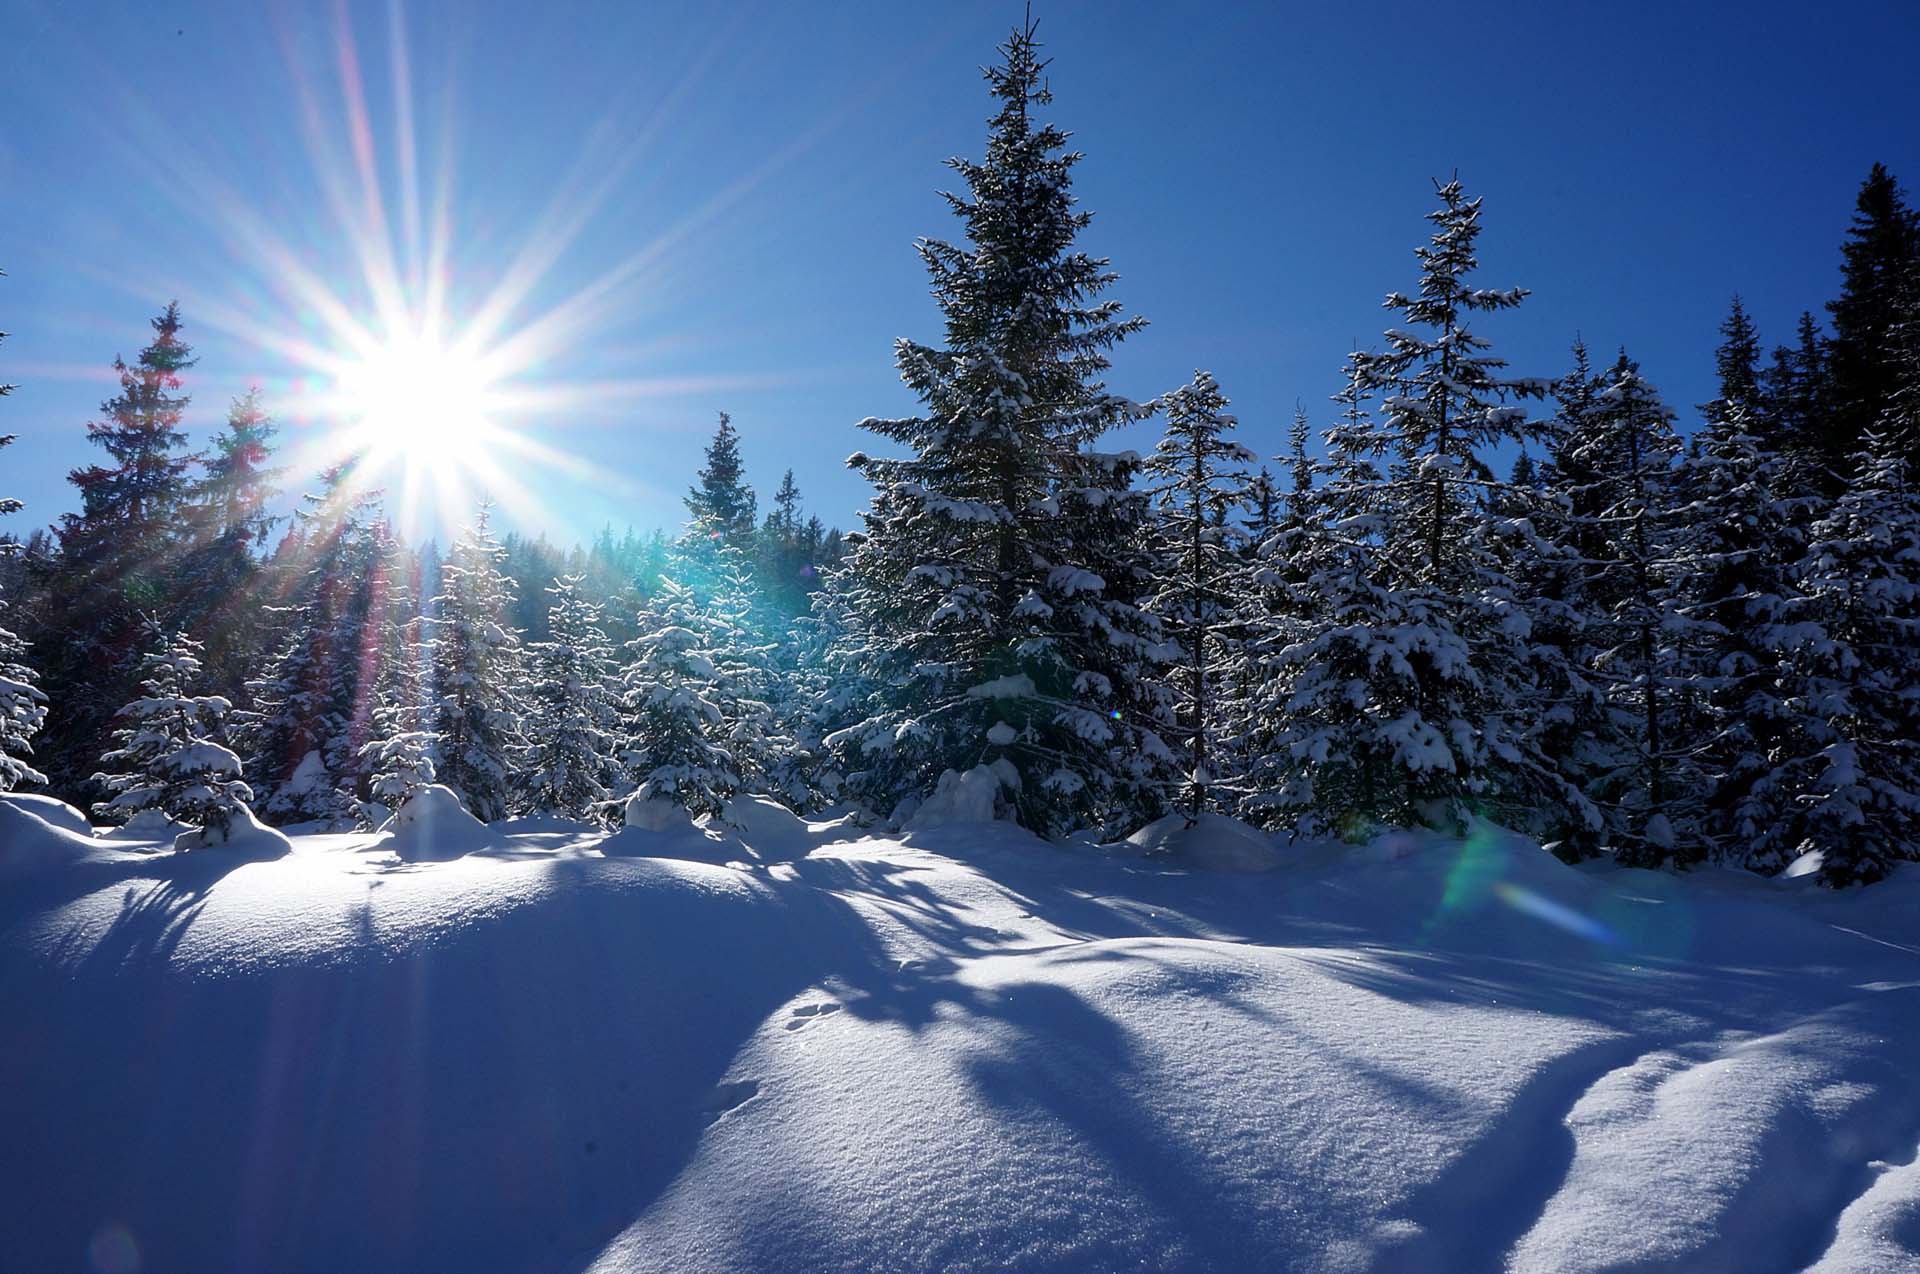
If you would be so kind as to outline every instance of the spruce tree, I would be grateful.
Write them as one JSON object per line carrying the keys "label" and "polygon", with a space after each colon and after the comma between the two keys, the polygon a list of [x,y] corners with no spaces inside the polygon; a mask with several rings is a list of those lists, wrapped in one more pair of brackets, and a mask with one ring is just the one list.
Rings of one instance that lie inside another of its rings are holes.
{"label": "spruce tree", "polygon": [[286,633],[256,676],[247,682],[248,708],[239,715],[238,732],[249,773],[254,775],[260,813],[275,822],[351,822],[366,791],[360,750],[373,731],[371,717],[382,652],[382,626],[395,580],[397,549],[379,511],[379,493],[360,489],[348,464],[324,472],[321,491],[309,495],[277,557],[279,568],[294,581],[289,597],[268,609]]}
{"label": "spruce tree", "polygon": [[1788,826],[1768,784],[1775,757],[1792,748],[1790,736],[1797,727],[1782,701],[1783,661],[1797,640],[1792,618],[1799,607],[1794,572],[1806,545],[1806,526],[1817,497],[1793,495],[1787,461],[1754,434],[1747,411],[1735,405],[1723,419],[1710,422],[1677,476],[1685,503],[1676,516],[1688,529],[1683,546],[1691,688],[1682,709],[1696,716],[1688,731],[1698,739],[1696,762],[1705,776],[1704,839],[1721,856],[1760,863],[1779,855]]}
{"label": "spruce tree", "polygon": [[737,765],[725,741],[726,721],[720,700],[729,692],[707,640],[708,623],[691,589],[664,577],[640,622],[642,635],[629,645],[633,657],[624,674],[622,701],[622,738],[618,758],[629,794],[678,805],[692,814],[720,815],[742,782]]}
{"label": "spruce tree", "polygon": [[1562,858],[1574,862],[1600,852],[1603,828],[1598,810],[1583,794],[1599,789],[1619,768],[1622,743],[1601,682],[1595,675],[1603,573],[1610,568],[1608,526],[1602,514],[1611,487],[1598,463],[1606,453],[1587,445],[1600,426],[1604,380],[1593,372],[1584,342],[1575,340],[1572,368],[1553,384],[1554,411],[1543,424],[1541,439],[1547,451],[1532,490],[1516,486],[1512,492],[1529,528],[1528,551],[1515,566],[1515,576],[1530,616],[1535,714],[1533,740],[1568,789],[1584,797],[1548,805],[1539,818],[1540,834]]}
{"label": "spruce tree", "polygon": [[1519,715],[1535,676],[1529,619],[1508,573],[1511,528],[1499,513],[1507,498],[1485,455],[1500,444],[1523,444],[1530,430],[1525,410],[1511,401],[1543,393],[1543,383],[1503,376],[1505,364],[1469,326],[1475,315],[1511,309],[1525,297],[1525,289],[1483,289],[1472,285],[1481,207],[1455,179],[1437,186],[1442,206],[1428,216],[1438,230],[1416,253],[1423,270],[1417,295],[1390,294],[1385,305],[1403,315],[1410,327],[1389,329],[1383,353],[1355,355],[1358,375],[1367,389],[1381,393],[1394,459],[1381,491],[1388,585],[1403,621],[1411,694],[1400,715],[1402,771],[1390,780],[1398,790],[1389,807],[1453,823],[1470,809],[1520,819],[1562,796],[1560,782]]}
{"label": "spruce tree", "polygon": [[1769,451],[1779,449],[1795,482],[1830,495],[1840,489],[1844,455],[1831,428],[1832,388],[1825,341],[1812,314],[1804,311],[1797,323],[1795,346],[1777,346],[1763,384],[1763,407],[1743,414],[1745,434],[1754,437]]}
{"label": "spruce tree", "polygon": [[1585,495],[1598,508],[1591,518],[1596,546],[1583,586],[1592,674],[1606,692],[1614,727],[1597,743],[1618,747],[1618,754],[1588,777],[1588,790],[1608,816],[1608,831],[1616,858],[1627,866],[1654,866],[1671,859],[1695,861],[1704,856],[1697,829],[1685,814],[1697,792],[1688,746],[1681,738],[1678,702],[1687,673],[1680,642],[1688,624],[1672,465],[1680,450],[1671,413],[1623,351],[1597,400],[1587,428],[1567,446],[1567,455],[1595,480]]}
{"label": "spruce tree", "polygon": [[1118,816],[1105,802],[1134,783],[1115,758],[1140,757],[1158,738],[1124,706],[1135,691],[1112,680],[1129,665],[1095,669],[1075,661],[1109,632],[1129,645],[1140,636],[1137,608],[1105,594],[1110,582],[1087,563],[1125,558],[1122,549],[1080,538],[1113,530],[1100,504],[1116,493],[1116,466],[1087,456],[1092,441],[1140,410],[1102,387],[1110,347],[1142,326],[1101,295],[1114,279],[1105,262],[1073,247],[1091,215],[1074,207],[1066,133],[1033,117],[1050,99],[1032,25],[1015,30],[986,76],[995,104],[984,161],[950,160],[967,189],[945,197],[967,232],[965,244],[924,239],[918,247],[946,324],[943,345],[898,342],[896,365],[925,408],[917,417],[861,422],[864,428],[907,449],[902,458],[853,457],[878,490],[848,563],[849,631],[864,685],[874,688],[860,723],[836,736],[868,799],[881,808],[931,792],[942,771],[993,763],[1003,778],[1002,800],[1030,826],[1047,833]]}
{"label": "spruce tree", "polygon": [[500,567],[505,552],[490,530],[491,505],[483,502],[453,549],[443,570],[442,592],[434,600],[433,730],[440,740],[436,766],[439,781],[456,792],[469,812],[485,823],[498,820],[510,812],[514,784],[512,761],[524,749],[521,686],[524,659],[517,632],[505,624],[512,601],[511,585]]}
{"label": "spruce tree", "polygon": [[149,615],[165,615],[175,596],[169,580],[176,568],[189,464],[180,418],[190,399],[180,392],[183,372],[194,364],[190,348],[181,338],[182,323],[177,304],[171,304],[151,322],[153,338],[132,365],[114,360],[120,391],[101,405],[102,417],[87,426],[88,441],[104,449],[111,462],[74,469],[68,476],[81,495],[81,511],[63,516],[59,529],[60,554],[48,564],[41,588],[59,603],[33,637],[50,702],[44,761],[55,792],[85,802],[93,763],[105,746],[115,711],[131,694]]}
{"label": "spruce tree", "polygon": [[1255,737],[1247,817],[1269,825],[1291,818],[1302,831],[1361,836],[1383,821],[1403,821],[1411,816],[1396,776],[1417,766],[1438,742],[1413,719],[1414,671],[1408,657],[1415,648],[1431,650],[1438,636],[1408,604],[1419,600],[1387,585],[1386,547],[1392,539],[1383,462],[1393,438],[1371,415],[1363,354],[1348,361],[1341,416],[1324,434],[1327,457],[1320,467],[1312,516],[1285,525],[1265,545],[1266,581],[1286,580],[1284,599],[1269,610],[1277,621],[1266,639],[1260,695],[1249,716],[1265,726]]}
{"label": "spruce tree", "polygon": [[1731,299],[1727,317],[1720,326],[1721,342],[1716,348],[1714,358],[1718,390],[1717,397],[1699,408],[1707,420],[1721,419],[1737,404],[1755,420],[1764,409],[1759,362],[1760,352],[1758,333],[1744,307],[1741,297],[1736,294]]}
{"label": "spruce tree", "polygon": [[[1849,466],[1856,478],[1814,527],[1801,582],[1805,597],[1794,618],[1818,633],[1797,643],[1788,706],[1800,725],[1804,742],[1770,778],[1792,797],[1791,824],[1803,832],[1796,849],[1821,852],[1821,882],[1837,887],[1878,881],[1898,859],[1920,859],[1920,705],[1914,693],[1920,677],[1920,507],[1901,458],[1891,455],[1885,439],[1869,432],[1864,449]],[[1754,865],[1771,870],[1786,864],[1783,855]]]}
{"label": "spruce tree", "polygon": [[721,412],[713,439],[706,448],[706,466],[698,471],[699,484],[690,488],[685,503],[692,522],[701,525],[720,542],[742,551],[750,551],[756,526],[756,498],[752,488],[744,482],[744,469],[738,446],[739,436],[727,413]]}
{"label": "spruce tree", "polygon": [[607,800],[617,714],[610,646],[600,624],[600,607],[581,596],[582,577],[567,574],[546,590],[550,600],[547,639],[529,645],[530,684],[526,703],[528,744],[524,759],[530,808],[584,819]]}
{"label": "spruce tree", "polygon": [[[25,759],[33,753],[31,741],[43,725],[46,714],[46,697],[38,686],[38,676],[26,660],[26,644],[13,632],[0,624],[0,792],[10,791],[23,784],[43,784],[48,780]],[[0,515],[18,512],[23,506],[17,498],[0,497]],[[17,543],[10,540],[0,544],[0,558],[15,556],[20,551]],[[15,434],[0,435],[0,449],[15,442]],[[10,394],[14,385],[0,381],[0,398]],[[6,602],[0,599],[0,614],[4,613]]]}
{"label": "spruce tree", "polygon": [[358,824],[369,830],[376,829],[419,791],[437,781],[434,758],[440,748],[440,737],[431,727],[437,715],[429,692],[434,656],[426,617],[396,608],[391,611],[390,654],[382,660],[375,693],[371,735],[359,750],[360,769],[367,775],[367,800],[357,808]]}
{"label": "spruce tree", "polygon": [[1834,335],[1827,346],[1830,391],[1828,418],[1818,436],[1830,468],[1842,474],[1868,431],[1875,428],[1900,387],[1903,374],[1901,345],[1912,337],[1905,324],[1911,281],[1920,263],[1920,213],[1910,207],[1894,176],[1881,164],[1875,162],[1857,194],[1854,216],[1842,250],[1842,293],[1828,305]]}
{"label": "spruce tree", "polygon": [[268,466],[275,424],[262,405],[257,386],[232,402],[225,425],[203,462],[206,472],[189,490],[184,510],[189,532],[176,585],[178,622],[203,636],[209,682],[223,692],[240,693],[261,636],[263,602],[258,555],[279,518],[269,512],[279,471]]}
{"label": "spruce tree", "polygon": [[252,795],[242,779],[239,759],[223,745],[225,719],[231,705],[224,697],[194,694],[201,675],[200,644],[180,633],[155,630],[152,650],[142,658],[140,694],[115,714],[114,747],[100,759],[103,767],[92,779],[112,796],[94,806],[95,813],[110,822],[121,823],[144,811],[156,810],[175,820],[194,823],[212,832],[224,833],[236,812]]}
{"label": "spruce tree", "polygon": [[1158,585],[1146,604],[1181,651],[1180,662],[1169,671],[1176,690],[1176,717],[1187,754],[1187,775],[1178,798],[1190,821],[1213,807],[1210,786],[1232,775],[1234,764],[1223,737],[1237,715],[1227,697],[1245,683],[1246,644],[1237,624],[1249,592],[1251,573],[1238,549],[1239,527],[1230,522],[1248,503],[1249,468],[1258,458],[1227,436],[1238,420],[1224,410],[1229,403],[1208,371],[1197,371],[1192,382],[1159,400],[1167,421],[1166,433],[1145,465],[1148,491],[1157,501]]}

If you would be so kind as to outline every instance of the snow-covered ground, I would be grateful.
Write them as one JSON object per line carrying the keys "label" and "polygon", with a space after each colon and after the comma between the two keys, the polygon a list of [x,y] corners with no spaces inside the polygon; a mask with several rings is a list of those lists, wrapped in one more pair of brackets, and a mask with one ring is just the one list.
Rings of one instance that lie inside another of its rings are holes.
{"label": "snow-covered ground", "polygon": [[[1915,1271],[1920,1262],[1920,871],[1844,896],[1741,874],[1578,871],[1491,829],[1461,841],[1398,835],[1365,848],[1278,845],[1265,873],[1198,868],[1264,866],[1243,839],[1211,858],[1170,834],[1112,847],[1046,845],[1007,825],[932,827],[899,840],[762,812],[683,859],[639,857],[641,829],[604,857],[593,832],[551,819],[493,825],[464,857],[397,853],[371,836],[303,835],[275,862],[112,839],[55,833],[0,886],[0,1269],[43,1271],[1259,1270],[1264,1271]],[[16,815],[0,832],[0,859],[25,842]]]}

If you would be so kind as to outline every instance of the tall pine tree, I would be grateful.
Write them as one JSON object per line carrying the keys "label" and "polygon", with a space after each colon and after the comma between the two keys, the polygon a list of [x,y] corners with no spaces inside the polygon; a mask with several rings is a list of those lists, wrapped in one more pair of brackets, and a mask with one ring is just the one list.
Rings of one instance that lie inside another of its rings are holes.
{"label": "tall pine tree", "polygon": [[504,550],[490,530],[491,506],[482,502],[473,521],[455,545],[443,571],[442,593],[434,600],[434,706],[430,729],[438,736],[437,779],[456,792],[474,817],[489,823],[510,813],[515,783],[512,761],[524,749],[522,700],[523,655],[517,632],[505,623],[512,600],[512,585],[500,568]]}
{"label": "tall pine tree", "polygon": [[875,689],[860,722],[835,736],[864,783],[863,797],[882,807],[930,792],[942,771],[1004,762],[1002,799],[1031,827],[1048,833],[1117,816],[1109,802],[1135,781],[1122,769],[1159,742],[1151,726],[1127,711],[1134,688],[1114,683],[1130,666],[1091,667],[1082,661],[1091,643],[1139,638],[1138,608],[1107,593],[1110,582],[1088,563],[1121,560],[1123,552],[1083,537],[1113,534],[1104,504],[1118,494],[1115,465],[1087,459],[1089,444],[1139,410],[1101,385],[1111,347],[1142,325],[1100,296],[1115,278],[1105,263],[1073,246],[1091,215],[1074,207],[1066,133],[1033,117],[1050,99],[1032,25],[1016,29],[985,76],[996,104],[984,160],[951,159],[967,190],[945,196],[967,232],[964,245],[929,239],[918,245],[946,324],[942,346],[899,341],[896,365],[925,408],[917,417],[862,421],[863,427],[907,449],[903,458],[853,458],[879,489],[849,563],[849,639],[857,648],[862,683]]}
{"label": "tall pine tree", "polygon": [[1158,581],[1148,605],[1181,651],[1180,662],[1170,670],[1176,690],[1179,730],[1187,749],[1187,776],[1179,799],[1190,820],[1214,806],[1208,790],[1223,777],[1234,777],[1225,739],[1229,723],[1239,717],[1227,696],[1244,686],[1248,655],[1238,622],[1252,581],[1246,558],[1238,552],[1239,518],[1247,503],[1250,466],[1258,460],[1251,451],[1226,436],[1238,420],[1224,410],[1229,403],[1210,374],[1199,370],[1191,383],[1167,395],[1158,404],[1168,420],[1166,433],[1145,465],[1149,491],[1157,499]]}
{"label": "tall pine tree", "polygon": [[186,476],[190,463],[180,419],[189,399],[181,393],[183,372],[194,364],[176,303],[150,322],[154,336],[132,365],[116,358],[119,392],[101,405],[102,417],[87,426],[88,441],[104,449],[110,462],[74,469],[68,476],[82,497],[81,511],[63,516],[59,530],[60,551],[41,587],[59,602],[33,637],[50,700],[45,765],[55,792],[79,801],[89,798],[91,765],[104,749],[113,714],[130,697],[149,615],[166,619],[177,594],[171,583],[181,539],[180,508],[189,491]]}

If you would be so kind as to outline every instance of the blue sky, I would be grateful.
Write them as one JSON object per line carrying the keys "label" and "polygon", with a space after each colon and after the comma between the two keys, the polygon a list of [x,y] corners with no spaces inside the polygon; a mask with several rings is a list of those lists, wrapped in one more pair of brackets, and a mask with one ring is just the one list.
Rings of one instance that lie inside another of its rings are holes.
{"label": "blue sky", "polygon": [[[259,382],[292,441],[312,446],[341,428],[322,373],[297,350],[336,347],[340,321],[371,321],[369,271],[356,245],[386,241],[403,285],[444,190],[446,317],[456,327],[517,279],[499,310],[503,335],[535,325],[505,389],[543,395],[504,423],[531,443],[493,465],[520,489],[508,519],[567,542],[603,524],[672,525],[717,410],[731,411],[762,498],[792,466],[811,510],[846,526],[866,493],[841,460],[872,441],[855,422],[914,409],[892,368],[892,341],[939,335],[912,241],[958,230],[934,192],[951,184],[944,156],[980,153],[988,105],[977,69],[1019,14],[1018,5],[364,4],[0,3],[0,329],[0,378],[20,383],[0,419],[21,441],[0,455],[0,489],[29,501],[16,534],[74,506],[64,472],[93,458],[82,429],[112,389],[107,364],[144,344],[147,317],[178,296],[198,353],[189,423],[199,438],[247,382]],[[1455,171],[1486,200],[1483,283],[1532,288],[1529,303],[1482,326],[1523,375],[1557,375],[1576,331],[1606,355],[1624,341],[1684,418],[1711,393],[1711,351],[1729,294],[1742,292],[1770,344],[1831,296],[1855,187],[1876,158],[1920,184],[1920,81],[1905,63],[1920,44],[1920,6],[1909,3],[1535,5],[1163,5],[1108,2],[1035,6],[1054,63],[1055,116],[1087,154],[1076,187],[1097,218],[1085,241],[1122,274],[1115,295],[1152,325],[1118,356],[1113,387],[1144,399],[1212,368],[1262,453],[1277,451],[1297,399],[1325,421],[1343,352],[1384,328],[1383,293],[1411,285],[1435,176]],[[468,490],[489,480],[455,447],[443,465]],[[418,495],[417,527],[459,515]],[[368,178],[355,166],[357,102]]]}

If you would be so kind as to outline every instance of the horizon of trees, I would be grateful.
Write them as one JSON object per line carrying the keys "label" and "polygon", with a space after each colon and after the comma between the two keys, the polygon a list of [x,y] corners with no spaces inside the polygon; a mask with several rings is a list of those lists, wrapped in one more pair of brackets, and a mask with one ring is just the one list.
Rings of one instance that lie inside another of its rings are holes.
{"label": "horizon of trees", "polygon": [[[1577,341],[1558,376],[1515,376],[1473,322],[1523,304],[1528,292],[1475,282],[1482,207],[1456,178],[1439,183],[1413,289],[1387,297],[1396,325],[1347,360],[1317,454],[1302,410],[1276,477],[1237,441],[1228,395],[1209,373],[1144,405],[1106,388],[1110,352],[1143,324],[1107,295],[1117,274],[1074,244],[1092,216],[1074,203],[1068,134],[1036,115],[1051,99],[1031,24],[1016,29],[985,74],[994,106],[984,158],[949,160],[965,189],[947,197],[964,235],[916,245],[944,323],[940,343],[898,342],[895,362],[920,414],[860,423],[892,452],[851,457],[875,488],[860,528],[845,535],[806,515],[789,471],[762,516],[725,412],[686,500],[687,525],[570,547],[492,532],[486,505],[449,551],[403,545],[348,463],[323,473],[289,520],[274,517],[273,420],[256,392],[239,398],[206,453],[188,454],[179,422],[191,352],[172,304],[88,432],[106,460],[70,473],[83,505],[0,560],[8,629],[0,629],[0,790],[39,783],[112,819],[151,809],[223,829],[242,804],[275,823],[372,824],[430,782],[446,783],[484,820],[537,809],[616,823],[633,796],[721,816],[736,793],[767,794],[805,812],[846,802],[901,816],[960,772],[984,768],[1006,813],[1042,835],[1129,831],[1172,810],[1359,838],[1382,826],[1456,826],[1477,815],[1535,834],[1569,860],[1605,854],[1634,867],[1725,862],[1772,874],[1817,849],[1826,884],[1867,883],[1920,847],[1920,216],[1878,163],[1859,187],[1836,299],[1769,352],[1736,295],[1719,333],[1716,393],[1688,434],[1625,348],[1599,362]],[[1114,427],[1161,416],[1167,432],[1149,457],[1099,446]]]}

